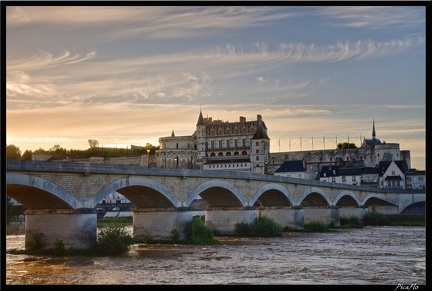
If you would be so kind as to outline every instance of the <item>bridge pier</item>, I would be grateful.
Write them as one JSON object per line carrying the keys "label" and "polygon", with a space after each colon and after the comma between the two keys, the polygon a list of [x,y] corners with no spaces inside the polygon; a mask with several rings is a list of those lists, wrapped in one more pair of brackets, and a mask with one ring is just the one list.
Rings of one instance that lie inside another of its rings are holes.
{"label": "bridge pier", "polygon": [[25,249],[31,248],[34,238],[35,232],[42,233],[43,249],[48,249],[53,247],[57,239],[64,244],[65,249],[73,248],[78,249],[87,249],[92,247],[96,243],[97,231],[97,214],[90,209],[80,209],[76,210],[64,209],[47,209],[43,210],[25,210]]}
{"label": "bridge pier", "polygon": [[154,240],[170,240],[172,230],[178,230],[181,240],[185,238],[184,229],[186,222],[191,221],[193,217],[198,215],[200,216],[204,215],[203,211],[192,211],[188,210],[180,211],[174,208],[166,209],[143,209],[137,208],[133,210],[133,236],[136,237],[142,235],[149,235]]}
{"label": "bridge pier", "polygon": [[233,235],[235,232],[235,223],[251,223],[254,219],[258,217],[258,210],[256,209],[246,210],[248,209],[225,209],[221,210],[217,209],[205,210],[205,224],[210,227],[216,230],[219,235]]}
{"label": "bridge pier", "polygon": [[316,221],[320,222],[326,225],[331,225],[337,227],[341,226],[340,225],[340,216],[339,207],[337,206],[332,206],[328,208],[304,208],[304,218],[305,216],[304,223],[307,224]]}
{"label": "bridge pier", "polygon": [[269,208],[259,209],[258,217],[265,216],[272,219],[283,227],[287,226],[291,228],[298,229],[304,229],[304,212],[303,207],[294,207],[292,208]]}
{"label": "bridge pier", "polygon": [[343,207],[339,208],[339,211],[340,217],[350,218],[351,217],[356,217],[359,221],[362,225],[363,224],[364,218],[368,213],[368,208],[363,206],[359,207]]}

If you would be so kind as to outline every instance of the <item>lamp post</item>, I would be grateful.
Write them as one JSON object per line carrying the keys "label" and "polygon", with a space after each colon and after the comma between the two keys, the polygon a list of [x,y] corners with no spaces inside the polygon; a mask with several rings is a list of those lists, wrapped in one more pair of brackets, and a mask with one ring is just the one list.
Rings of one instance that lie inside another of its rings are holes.
{"label": "lamp post", "polygon": [[149,157],[150,149],[147,149],[147,166],[148,168],[150,163],[149,162]]}

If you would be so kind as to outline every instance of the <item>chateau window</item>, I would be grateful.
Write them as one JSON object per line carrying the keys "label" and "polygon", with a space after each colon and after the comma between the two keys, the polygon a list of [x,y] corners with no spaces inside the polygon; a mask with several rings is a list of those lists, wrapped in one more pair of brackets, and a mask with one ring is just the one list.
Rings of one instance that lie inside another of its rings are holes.
{"label": "chateau window", "polygon": [[259,156],[256,156],[256,160],[259,161]]}
{"label": "chateau window", "polygon": [[211,141],[211,148],[213,151],[214,147],[214,141]]}
{"label": "chateau window", "polygon": [[222,140],[219,140],[219,147],[221,150],[222,146]]}
{"label": "chateau window", "polygon": [[256,154],[259,154],[259,149],[256,149]]}
{"label": "chateau window", "polygon": [[238,141],[236,138],[234,141],[234,147],[237,148],[238,146]]}
{"label": "chateau window", "polygon": [[392,176],[395,176],[395,171],[392,171]]}
{"label": "chateau window", "polygon": [[256,145],[257,146],[259,146],[259,142],[257,140]]}
{"label": "chateau window", "polygon": [[242,146],[245,147],[246,147],[246,139],[243,139],[242,142]]}
{"label": "chateau window", "polygon": [[176,145],[177,150],[179,147],[177,142]]}

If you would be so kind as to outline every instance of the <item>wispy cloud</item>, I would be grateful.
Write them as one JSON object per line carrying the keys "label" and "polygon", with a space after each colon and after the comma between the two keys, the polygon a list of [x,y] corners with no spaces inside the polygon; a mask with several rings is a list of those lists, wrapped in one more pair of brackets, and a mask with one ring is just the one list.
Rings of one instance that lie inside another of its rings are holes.
{"label": "wispy cloud", "polygon": [[375,29],[387,27],[409,27],[413,26],[424,25],[425,8],[412,6],[410,9],[405,9],[408,7],[386,6],[327,6],[325,7],[321,7],[315,11],[319,15],[327,16],[327,17],[341,20],[341,23],[333,24],[338,26],[343,25],[350,27]]}

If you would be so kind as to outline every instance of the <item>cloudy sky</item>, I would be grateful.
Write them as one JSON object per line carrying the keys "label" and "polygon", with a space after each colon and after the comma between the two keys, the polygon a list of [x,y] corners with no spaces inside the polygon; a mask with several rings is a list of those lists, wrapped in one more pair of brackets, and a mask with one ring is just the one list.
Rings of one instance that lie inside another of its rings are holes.
{"label": "cloudy sky", "polygon": [[426,121],[425,86],[425,6],[319,6],[256,6],[199,6],[158,7],[154,6],[70,6],[7,6],[6,11],[6,143],[18,146],[22,152],[42,148],[47,150],[57,145],[67,149],[88,149],[88,139],[97,139],[100,146],[159,145],[159,137],[170,136],[173,129],[177,136],[193,134],[200,110],[204,116],[231,122],[238,121],[241,115],[252,121],[260,114],[267,126],[273,152],[336,148],[336,142],[350,142],[359,146],[362,138],[371,138],[374,119],[377,138],[389,143],[400,143],[400,150],[411,150],[411,167],[425,170]]}

